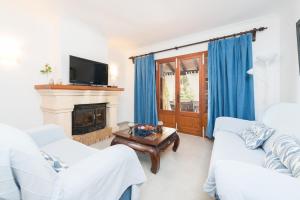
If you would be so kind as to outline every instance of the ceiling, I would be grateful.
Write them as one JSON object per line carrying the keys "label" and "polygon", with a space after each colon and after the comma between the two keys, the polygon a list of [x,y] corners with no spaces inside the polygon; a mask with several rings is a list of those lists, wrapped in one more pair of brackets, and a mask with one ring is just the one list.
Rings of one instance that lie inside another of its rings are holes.
{"label": "ceiling", "polygon": [[134,44],[139,47],[174,38],[180,36],[189,34],[248,19],[257,17],[271,13],[276,0],[184,0],[100,0],[78,0],[74,1],[68,0],[57,0],[60,8],[63,13],[79,19],[84,22],[96,28],[110,40],[126,41]]}

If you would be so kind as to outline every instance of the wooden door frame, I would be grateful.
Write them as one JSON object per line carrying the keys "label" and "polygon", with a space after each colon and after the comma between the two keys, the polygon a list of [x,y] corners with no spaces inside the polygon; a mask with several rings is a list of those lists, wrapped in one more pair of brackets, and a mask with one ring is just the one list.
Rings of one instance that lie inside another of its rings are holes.
{"label": "wooden door frame", "polygon": [[[200,89],[199,94],[204,94],[200,92],[203,91],[208,93],[208,84],[206,89],[206,82],[205,78],[206,73],[208,75],[208,64],[206,60],[205,60],[208,56],[208,51],[203,51],[201,64],[200,69],[202,70],[199,80],[200,81],[199,88]],[[201,103],[199,108],[199,112],[201,110],[202,115],[201,117],[206,119],[201,119],[202,131],[202,136],[205,136],[205,131],[207,123],[208,107],[208,96],[204,95],[202,95],[199,100]],[[204,108],[207,106],[207,109]],[[205,71],[206,69],[206,72]]]}
{"label": "wooden door frame", "polygon": [[[160,76],[160,69],[159,65],[163,63],[170,62],[175,62],[175,74],[176,72],[176,61],[177,63],[176,57],[169,57],[171,58],[167,58],[156,60],[156,89],[157,109],[158,114],[162,113],[165,114],[173,114],[173,112],[175,116],[176,112],[176,107],[174,111],[166,110],[161,109],[160,104],[161,104],[160,97],[161,99],[160,90],[161,85]],[[175,96],[175,106],[177,105],[176,98],[176,93]],[[175,123],[176,121],[176,115],[175,117]]]}
{"label": "wooden door frame", "polygon": [[[201,74],[202,60],[203,52],[197,52],[195,53],[178,56],[177,57],[177,68],[178,70],[176,74],[177,77],[176,78],[177,83],[176,88],[177,98],[177,104],[178,106],[176,112],[175,111],[176,117],[176,121],[180,119],[180,116],[193,117],[199,117],[200,119],[200,127],[202,127],[203,126],[201,116],[202,118],[201,112],[202,114],[202,108],[201,110],[202,105],[201,96]],[[200,58],[199,75],[199,95],[198,97],[199,101],[198,105],[199,107],[199,111],[198,113],[192,112],[186,112],[180,111],[180,74],[181,67],[180,69],[180,60],[194,59],[192,58],[194,58]],[[201,136],[202,135],[202,131],[200,129],[200,134],[198,134],[191,132],[189,134]],[[183,129],[180,127],[180,123],[177,124],[179,124],[178,129]]]}
{"label": "wooden door frame", "polygon": [[[206,100],[204,95],[201,95],[201,91],[204,90],[205,92],[205,67],[204,56],[207,55],[207,51],[202,51],[200,52],[170,57],[156,60],[156,76],[157,106],[158,113],[166,113],[173,114],[174,112],[175,118],[176,125],[180,116],[195,116],[200,117],[200,126],[204,128],[203,119],[203,114],[206,113],[205,110],[205,102]],[[191,58],[195,58],[196,57],[200,57],[199,76],[199,113],[185,112],[181,112],[180,109],[180,64],[179,60],[183,60]],[[159,65],[167,62],[175,62],[176,67],[175,70],[175,110],[173,111],[164,110],[160,108],[161,101],[160,86],[161,88],[160,75],[160,67]],[[200,135],[202,135],[203,136],[202,130],[201,129]],[[199,134],[193,134],[195,135],[199,135]],[[193,133],[188,133],[191,134]]]}

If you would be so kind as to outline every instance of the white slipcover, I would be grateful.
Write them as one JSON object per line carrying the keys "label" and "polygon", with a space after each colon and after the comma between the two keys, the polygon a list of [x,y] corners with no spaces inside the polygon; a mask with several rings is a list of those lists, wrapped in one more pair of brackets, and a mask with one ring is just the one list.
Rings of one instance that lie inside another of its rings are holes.
{"label": "white slipcover", "polygon": [[262,167],[264,162],[266,152],[270,150],[274,140],[279,134],[289,134],[295,136],[300,140],[300,104],[280,103],[269,108],[263,116],[263,123],[272,128],[276,129],[276,133],[263,145],[263,149],[249,150],[245,147],[244,141],[239,136],[240,132],[251,125],[256,122],[226,117],[221,117],[216,120],[214,133],[215,139],[211,160],[208,179],[203,189],[212,196],[216,195],[222,200],[266,200],[264,199],[280,200],[284,199],[293,200],[300,199],[300,180]]}

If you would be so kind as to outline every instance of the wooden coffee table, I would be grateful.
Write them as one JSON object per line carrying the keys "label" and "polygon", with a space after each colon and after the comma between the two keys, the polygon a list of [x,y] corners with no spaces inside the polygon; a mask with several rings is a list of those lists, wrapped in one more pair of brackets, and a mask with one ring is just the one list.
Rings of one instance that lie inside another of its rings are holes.
{"label": "wooden coffee table", "polygon": [[151,169],[152,173],[156,174],[158,171],[160,167],[160,152],[165,149],[169,146],[174,143],[173,147],[173,151],[176,152],[180,142],[180,139],[176,131],[176,129],[165,127],[163,127],[163,129],[162,133],[157,133],[146,137],[142,137],[129,134],[128,130],[124,131],[121,131],[114,133],[115,137],[111,143],[111,145],[119,144],[123,144],[128,146],[135,150],[143,153],[147,153],[150,155],[152,164]]}

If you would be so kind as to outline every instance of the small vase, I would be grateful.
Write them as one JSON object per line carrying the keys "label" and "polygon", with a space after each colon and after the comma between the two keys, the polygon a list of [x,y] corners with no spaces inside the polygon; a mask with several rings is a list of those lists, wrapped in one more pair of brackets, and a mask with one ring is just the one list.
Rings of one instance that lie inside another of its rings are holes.
{"label": "small vase", "polygon": [[46,83],[50,85],[54,85],[54,79],[52,77],[51,78],[47,72],[46,77]]}
{"label": "small vase", "polygon": [[55,79],[51,78],[49,80],[49,85],[54,85],[54,80]]}

